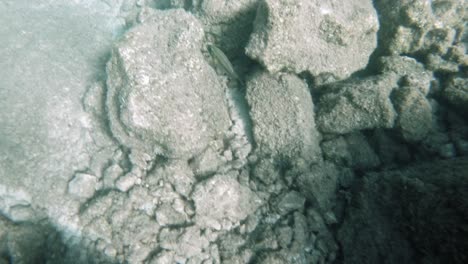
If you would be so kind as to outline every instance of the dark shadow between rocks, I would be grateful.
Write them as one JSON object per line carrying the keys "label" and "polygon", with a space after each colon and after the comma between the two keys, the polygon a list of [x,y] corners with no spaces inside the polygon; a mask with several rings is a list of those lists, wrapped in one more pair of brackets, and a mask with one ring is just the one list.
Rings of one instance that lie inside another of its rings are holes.
{"label": "dark shadow between rocks", "polygon": [[337,234],[343,251],[342,263],[468,263],[468,184],[468,158],[455,159],[421,164],[403,169],[376,173],[369,173],[357,181],[353,193],[353,198],[344,223]]}
{"label": "dark shadow between rocks", "polygon": [[[36,222],[31,222],[15,223],[3,216],[0,216],[0,263],[25,263],[29,264],[42,263],[57,264],[68,263],[72,264],[93,263],[115,264],[120,263],[110,259],[101,252],[97,252],[95,243],[90,243],[86,246],[82,243],[71,243],[66,241],[62,232],[58,230],[47,220],[43,220]],[[86,239],[81,240],[86,242]]]}

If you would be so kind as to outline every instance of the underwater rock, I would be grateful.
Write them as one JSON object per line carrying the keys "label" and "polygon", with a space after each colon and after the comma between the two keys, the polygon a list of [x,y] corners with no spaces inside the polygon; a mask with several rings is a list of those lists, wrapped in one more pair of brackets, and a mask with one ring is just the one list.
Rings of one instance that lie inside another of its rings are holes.
{"label": "underwater rock", "polygon": [[396,113],[390,100],[390,95],[393,89],[398,86],[394,77],[390,75],[379,75],[360,80],[350,81],[343,83],[334,84],[327,88],[328,92],[321,96],[318,104],[317,121],[318,128],[321,132],[328,133],[343,134],[352,132],[357,130],[377,128],[392,128],[396,117]]}
{"label": "underwater rock", "polygon": [[321,152],[319,144],[320,136],[315,126],[314,109],[312,98],[306,84],[302,80],[295,76],[290,74],[284,74],[276,76],[266,72],[259,71],[251,76],[247,83],[247,88],[246,96],[250,109],[250,113],[252,120],[255,141],[257,145],[257,151],[263,155],[271,155],[277,158],[284,159],[284,163],[293,162],[299,158],[303,159],[307,162],[318,162],[321,158]]}
{"label": "underwater rock", "polygon": [[228,129],[230,122],[224,97],[224,86],[219,82],[214,71],[204,59],[200,50],[203,33],[202,26],[194,16],[182,10],[168,10],[166,11],[154,11],[144,19],[144,23],[136,26],[126,33],[113,50],[111,59],[107,66],[108,78],[107,106],[111,130],[116,138],[124,145],[148,156],[163,155],[173,158],[187,159],[200,152],[214,139],[221,136]]}
{"label": "underwater rock", "polygon": [[352,73],[361,69],[367,65],[369,57],[377,45],[377,31],[379,27],[377,15],[370,0],[361,1],[346,1],[330,0],[326,1],[312,0],[278,1],[272,0],[261,0],[259,5],[252,35],[246,48],[246,54],[252,58],[262,63],[268,71],[273,72],[284,70],[296,73],[307,71],[314,76],[323,73],[330,73],[341,79],[347,77]]}

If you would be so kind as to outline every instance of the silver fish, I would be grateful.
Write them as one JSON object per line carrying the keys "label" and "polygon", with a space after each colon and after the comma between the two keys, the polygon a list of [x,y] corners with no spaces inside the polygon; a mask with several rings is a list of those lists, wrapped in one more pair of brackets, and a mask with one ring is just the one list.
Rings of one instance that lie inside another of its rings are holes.
{"label": "silver fish", "polygon": [[242,81],[237,74],[234,69],[232,65],[227,57],[219,48],[212,44],[208,44],[207,48],[210,54],[223,68],[228,75],[232,78],[242,83]]}

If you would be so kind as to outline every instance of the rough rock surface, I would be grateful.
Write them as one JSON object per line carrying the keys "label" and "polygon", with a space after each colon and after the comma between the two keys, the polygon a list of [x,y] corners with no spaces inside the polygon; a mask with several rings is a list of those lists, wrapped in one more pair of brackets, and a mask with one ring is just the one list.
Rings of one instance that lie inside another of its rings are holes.
{"label": "rough rock surface", "polygon": [[311,96],[305,83],[300,79],[294,75],[284,74],[277,76],[261,71],[252,75],[247,83],[247,88],[246,96],[250,109],[250,114],[252,119],[253,125],[254,138],[260,155],[271,155],[272,157],[281,158],[288,162],[293,162],[301,157],[308,162],[318,162],[321,157],[321,153],[319,145],[320,135],[316,129],[313,108],[314,108]]}
{"label": "rough rock surface", "polygon": [[399,77],[399,84],[404,86],[408,86],[418,88],[423,95],[428,95],[431,86],[431,82],[433,79],[433,73],[425,68],[424,65],[418,62],[413,58],[408,57],[404,56],[395,56],[387,56],[381,57],[377,66],[377,67],[381,73],[394,74]]}
{"label": "rough rock surface", "polygon": [[282,70],[298,73],[307,71],[313,75],[324,73],[331,73],[340,78],[344,78],[366,66],[370,55],[376,47],[378,24],[377,15],[372,5],[372,1],[348,1],[344,2],[335,0],[322,1],[316,0],[302,0],[286,1],[260,0],[254,27],[254,31],[246,49],[247,56],[259,61],[270,71],[275,72]]}
{"label": "rough rock surface", "polygon": [[229,118],[227,108],[225,104],[223,86],[218,82],[214,71],[204,59],[200,51],[203,32],[201,24],[191,15],[181,10],[155,11],[154,15],[145,19],[145,23],[135,27],[127,33],[114,50],[108,66],[108,84],[107,107],[109,111],[110,126],[114,135],[123,145],[148,155],[150,159],[158,154],[174,158],[189,158],[202,151],[213,140],[222,136],[229,126]]}
{"label": "rough rock surface", "polygon": [[87,199],[91,198],[94,194],[97,188],[97,184],[98,178],[93,175],[88,174],[84,173],[76,173],[73,178],[68,184],[68,193],[71,195],[81,199]]}
{"label": "rough rock surface", "polygon": [[333,163],[326,162],[319,165],[314,165],[309,172],[303,174],[298,177],[298,185],[302,192],[309,200],[312,203],[322,210],[327,211],[334,203],[336,192],[338,185],[338,178],[339,172]]}
{"label": "rough rock surface", "polygon": [[416,88],[404,86],[395,90],[392,97],[395,108],[398,114],[398,117],[396,121],[396,126],[400,131],[404,139],[410,142],[416,142],[425,138],[432,127],[432,112],[431,105],[423,94]]}
{"label": "rough rock surface", "polygon": [[390,75],[382,75],[352,82],[339,83],[328,88],[328,92],[320,97],[320,100],[317,106],[318,110],[317,115],[317,124],[318,128],[321,132],[328,133],[344,134],[358,130],[377,128],[392,128],[396,117],[396,113],[390,100],[390,94],[397,85],[395,78]]}
{"label": "rough rock surface", "polygon": [[428,65],[432,70],[439,70],[447,72],[458,72],[458,65],[467,65],[468,60],[463,42],[466,41],[466,32],[465,28],[466,14],[466,1],[450,0],[416,1],[401,0],[391,1],[379,0],[374,2],[379,15],[382,30],[379,37],[383,40],[380,49],[386,53],[395,54],[425,54]]}
{"label": "rough rock surface", "polygon": [[232,175],[216,175],[206,181],[196,186],[192,195],[197,210],[196,217],[196,221],[200,227],[208,227],[216,230],[225,229],[229,230],[238,225],[241,220],[243,220],[257,209],[261,203],[260,199],[247,187],[240,185]]}
{"label": "rough rock surface", "polygon": [[325,159],[332,161],[338,165],[351,167],[357,169],[365,169],[374,168],[380,165],[379,157],[372,148],[362,133],[352,133],[346,135],[323,141],[321,144]]}
{"label": "rough rock surface", "polygon": [[453,80],[452,78],[445,89],[444,88],[443,94],[446,99],[454,106],[463,111],[465,112],[463,113],[468,113],[468,78],[453,78]]}

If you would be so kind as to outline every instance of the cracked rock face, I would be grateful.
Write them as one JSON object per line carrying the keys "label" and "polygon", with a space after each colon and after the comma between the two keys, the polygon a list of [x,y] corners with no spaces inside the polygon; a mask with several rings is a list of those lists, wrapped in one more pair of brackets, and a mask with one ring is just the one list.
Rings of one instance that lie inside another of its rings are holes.
{"label": "cracked rock face", "polygon": [[285,70],[300,73],[306,71],[313,75],[318,75],[322,73],[330,73],[339,78],[345,78],[353,72],[365,67],[371,54],[376,47],[378,24],[377,15],[372,5],[372,1],[339,1],[301,0],[287,1],[261,0],[259,4],[254,26],[254,31],[246,48],[247,55],[254,59],[259,61],[271,72]]}
{"label": "cracked rock face", "polygon": [[204,59],[200,51],[203,34],[202,26],[193,16],[182,10],[155,11],[153,15],[146,18],[145,23],[135,27],[125,35],[115,48],[107,69],[108,75],[108,88],[107,103],[110,125],[113,133],[123,145],[137,150],[153,157],[158,154],[174,158],[189,158],[199,153],[213,140],[220,137],[228,128],[230,122],[224,98],[224,87],[218,81],[213,70]]}

